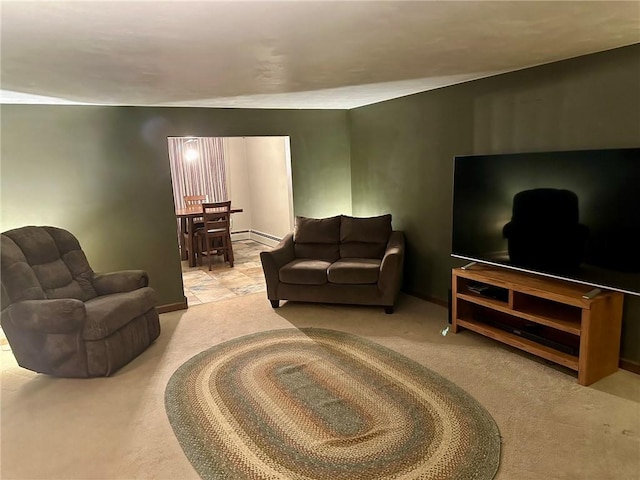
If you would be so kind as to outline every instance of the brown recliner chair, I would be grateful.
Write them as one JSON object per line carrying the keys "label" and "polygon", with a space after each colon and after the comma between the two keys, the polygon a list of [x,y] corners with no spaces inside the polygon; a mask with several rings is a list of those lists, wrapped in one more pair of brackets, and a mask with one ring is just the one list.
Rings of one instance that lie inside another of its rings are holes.
{"label": "brown recliner chair", "polygon": [[20,366],[38,372],[63,377],[86,377],[109,376],[144,351],[160,334],[159,316],[156,309],[157,299],[155,291],[148,286],[148,274],[141,270],[128,270],[102,274],[94,273],[76,238],[69,231],[49,226],[26,226],[1,233],[1,285],[0,322],[14,355]]}

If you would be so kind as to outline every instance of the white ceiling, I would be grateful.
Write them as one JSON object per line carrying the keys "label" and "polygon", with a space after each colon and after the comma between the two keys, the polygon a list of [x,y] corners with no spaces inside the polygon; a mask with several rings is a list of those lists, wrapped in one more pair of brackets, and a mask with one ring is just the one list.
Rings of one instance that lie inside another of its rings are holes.
{"label": "white ceiling", "polygon": [[82,103],[108,105],[232,107],[239,108],[352,108],[464,81],[619,47],[640,42],[640,2],[634,1],[268,1],[15,1],[1,0],[1,103]]}

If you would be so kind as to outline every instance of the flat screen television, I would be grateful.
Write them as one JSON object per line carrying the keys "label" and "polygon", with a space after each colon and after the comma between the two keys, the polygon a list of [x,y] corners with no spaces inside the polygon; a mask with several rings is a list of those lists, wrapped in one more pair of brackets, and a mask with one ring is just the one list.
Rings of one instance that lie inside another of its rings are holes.
{"label": "flat screen television", "polygon": [[611,149],[458,156],[454,160],[452,257],[500,266],[640,296],[640,148]]}

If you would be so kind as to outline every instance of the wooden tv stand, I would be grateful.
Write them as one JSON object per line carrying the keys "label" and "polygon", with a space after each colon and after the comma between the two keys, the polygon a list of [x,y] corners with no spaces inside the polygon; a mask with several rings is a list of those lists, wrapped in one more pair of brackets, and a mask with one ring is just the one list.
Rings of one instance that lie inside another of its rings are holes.
{"label": "wooden tv stand", "polygon": [[579,385],[589,385],[618,370],[623,303],[623,293],[603,291],[594,296],[587,298],[593,287],[538,276],[500,268],[476,264],[469,268],[452,270],[452,329],[455,334],[462,328],[470,330],[577,371]]}

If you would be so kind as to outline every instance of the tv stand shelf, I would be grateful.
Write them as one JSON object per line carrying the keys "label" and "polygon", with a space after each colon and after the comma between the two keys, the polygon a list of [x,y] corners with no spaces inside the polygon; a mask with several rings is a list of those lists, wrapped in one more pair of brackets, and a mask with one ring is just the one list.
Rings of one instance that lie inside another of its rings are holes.
{"label": "tv stand shelf", "polygon": [[580,385],[588,385],[618,370],[621,329],[623,295],[617,292],[603,291],[592,298],[584,298],[593,288],[591,287],[499,268],[477,264],[470,268],[452,270],[452,329],[455,334],[462,328],[467,329],[577,371]]}

